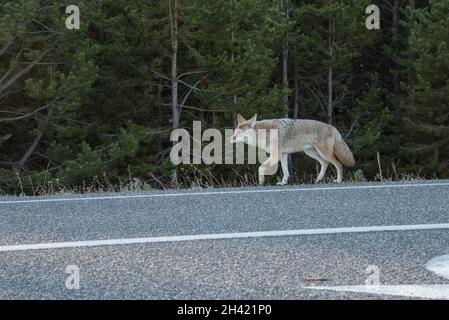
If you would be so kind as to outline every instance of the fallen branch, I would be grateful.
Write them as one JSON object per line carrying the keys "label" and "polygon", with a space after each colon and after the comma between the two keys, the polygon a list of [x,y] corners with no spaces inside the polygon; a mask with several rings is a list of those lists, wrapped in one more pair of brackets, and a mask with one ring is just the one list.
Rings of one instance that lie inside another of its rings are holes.
{"label": "fallen branch", "polygon": [[0,123],[5,122],[11,122],[21,120],[28,118],[45,109],[49,107],[54,104],[55,100],[54,100],[49,103],[43,106],[42,106],[31,112],[20,116],[8,118],[4,118],[0,119]]}

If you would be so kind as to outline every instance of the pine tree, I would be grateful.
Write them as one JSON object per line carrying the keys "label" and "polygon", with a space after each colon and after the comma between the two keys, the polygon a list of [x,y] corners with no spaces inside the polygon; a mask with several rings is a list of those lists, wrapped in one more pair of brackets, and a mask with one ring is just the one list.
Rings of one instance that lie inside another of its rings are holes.
{"label": "pine tree", "polygon": [[404,25],[409,29],[408,49],[405,54],[408,71],[408,78],[401,85],[408,94],[401,105],[402,111],[402,124],[401,128],[405,139],[401,152],[406,165],[405,169],[415,172],[419,171],[428,178],[436,174],[448,176],[447,167],[449,163],[449,83],[448,79],[449,69],[449,44],[447,34],[449,27],[449,2],[442,0],[431,0],[427,9],[416,8],[412,2],[407,9],[408,24]]}
{"label": "pine tree", "polygon": [[190,27],[192,31],[187,39],[199,66],[208,72],[207,78],[203,86],[204,91],[199,91],[196,96],[200,101],[200,105],[206,105],[227,113],[227,121],[238,112],[248,115],[258,112],[261,117],[268,116],[281,116],[284,112],[282,105],[282,95],[281,88],[272,85],[272,80],[275,75],[274,71],[279,61],[278,52],[275,48],[280,48],[287,26],[277,4],[268,5],[266,1],[259,1],[246,0],[240,1],[226,0],[214,1],[196,0],[190,2]]}

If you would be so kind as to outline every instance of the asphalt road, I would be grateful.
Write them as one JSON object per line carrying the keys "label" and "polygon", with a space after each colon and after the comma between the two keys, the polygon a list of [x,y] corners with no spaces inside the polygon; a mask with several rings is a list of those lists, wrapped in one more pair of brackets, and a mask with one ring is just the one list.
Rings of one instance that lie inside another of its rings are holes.
{"label": "asphalt road", "polygon": [[[306,299],[348,299],[429,298],[418,287],[429,285],[449,285],[449,279],[426,269],[426,264],[433,257],[449,254],[449,180],[407,182],[296,186],[232,189],[189,190],[124,194],[61,195],[50,197],[0,197],[0,299],[7,299]],[[378,271],[381,286],[418,286],[416,293],[395,295],[386,292],[355,292],[345,286],[363,286],[369,275],[365,269],[370,266]],[[67,278],[74,279],[66,266],[74,266],[79,272],[79,289],[67,285]]]}

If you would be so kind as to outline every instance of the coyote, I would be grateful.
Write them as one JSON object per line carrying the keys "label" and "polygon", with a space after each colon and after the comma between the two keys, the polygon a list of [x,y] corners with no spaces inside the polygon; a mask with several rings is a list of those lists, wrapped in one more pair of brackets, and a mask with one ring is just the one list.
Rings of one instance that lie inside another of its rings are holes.
{"label": "coyote", "polygon": [[[257,144],[258,130],[265,130],[267,137],[264,148],[270,155],[269,159],[259,166],[259,184],[264,185],[264,177],[267,169],[277,163],[280,159],[283,175],[283,179],[277,185],[284,185],[288,183],[289,174],[288,167],[288,155],[297,152],[303,152],[320,163],[321,169],[315,183],[319,182],[324,178],[329,162],[337,168],[337,179],[334,181],[341,184],[343,176],[343,165],[347,167],[354,167],[355,161],[352,152],[336,128],[331,125],[318,121],[313,120],[291,119],[286,118],[282,119],[273,119],[257,121],[257,114],[247,121],[240,113],[237,117],[238,124],[230,138],[231,143],[243,142],[254,146]],[[276,154],[273,146],[269,142],[270,129],[277,129],[277,151],[278,157],[272,158],[272,154]]]}

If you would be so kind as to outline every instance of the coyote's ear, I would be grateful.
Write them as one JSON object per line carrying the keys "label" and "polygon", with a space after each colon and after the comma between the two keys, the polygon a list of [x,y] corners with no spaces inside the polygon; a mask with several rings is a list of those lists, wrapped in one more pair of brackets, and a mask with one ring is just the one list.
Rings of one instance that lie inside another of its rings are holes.
{"label": "coyote's ear", "polygon": [[256,114],[248,121],[250,122],[250,126],[253,128],[254,128],[257,120],[257,114]]}
{"label": "coyote's ear", "polygon": [[242,123],[248,121],[240,114],[238,114],[237,117],[237,121],[238,123]]}

